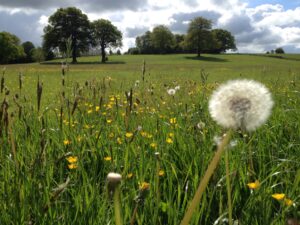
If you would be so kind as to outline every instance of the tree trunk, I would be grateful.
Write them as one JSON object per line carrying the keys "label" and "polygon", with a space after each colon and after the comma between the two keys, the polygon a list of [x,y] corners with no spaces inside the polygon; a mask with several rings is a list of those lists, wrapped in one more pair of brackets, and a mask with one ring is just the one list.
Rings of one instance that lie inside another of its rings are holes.
{"label": "tree trunk", "polygon": [[197,52],[197,57],[200,57],[200,49],[198,45]]}
{"label": "tree trunk", "polygon": [[105,49],[104,45],[101,45],[101,55],[102,57],[101,62],[104,63],[106,62],[106,58]]}
{"label": "tree trunk", "polygon": [[72,51],[72,63],[77,63],[76,54],[76,48],[74,44]]}

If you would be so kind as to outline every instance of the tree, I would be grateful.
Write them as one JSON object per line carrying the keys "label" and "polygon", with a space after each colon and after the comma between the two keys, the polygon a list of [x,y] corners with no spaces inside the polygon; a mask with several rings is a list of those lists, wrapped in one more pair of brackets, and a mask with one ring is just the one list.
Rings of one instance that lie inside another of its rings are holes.
{"label": "tree", "polygon": [[32,62],[33,60],[33,49],[35,49],[35,47],[33,43],[29,41],[22,43],[23,48],[26,56],[25,57],[25,62]]}
{"label": "tree", "polygon": [[216,42],[216,43],[212,50],[215,53],[219,53],[224,52],[227,50],[231,49],[235,50],[236,48],[234,36],[228,31],[223,29],[214,29],[213,31],[212,29],[212,34]]}
{"label": "tree", "polygon": [[122,35],[121,31],[118,30],[116,26],[114,26],[109,20],[101,19],[100,19],[93,22],[92,21],[93,33],[93,37],[95,41],[95,44],[100,46],[101,50],[101,62],[105,63],[106,59],[106,53],[105,49],[108,48],[122,47]]}
{"label": "tree", "polygon": [[173,51],[176,53],[183,53],[184,51],[184,43],[185,35],[183,34],[175,34],[174,36],[175,42],[175,46],[174,44]]}
{"label": "tree", "polygon": [[193,51],[196,51],[198,57],[200,56],[201,52],[210,48],[211,48],[211,42],[212,38],[211,29],[212,25],[212,21],[204,18],[202,17],[197,17],[191,21],[189,25],[185,41],[185,46],[186,44],[187,48]]}
{"label": "tree", "polygon": [[276,54],[284,54],[285,53],[283,49],[284,48],[278,47],[280,48],[276,48],[275,51]]}
{"label": "tree", "polygon": [[39,62],[39,63],[45,59],[44,52],[42,48],[40,47],[36,48],[35,47],[32,51],[32,59],[37,62]]}
{"label": "tree", "polygon": [[141,54],[152,54],[153,52],[153,44],[151,38],[152,35],[150,31],[146,31],[144,35],[140,36],[137,37],[135,41],[136,42],[136,46],[139,50]]}
{"label": "tree", "polygon": [[24,50],[22,46],[20,44],[20,39],[16,36],[13,34],[6,32],[0,32],[0,63],[7,63],[14,62],[25,56]]}
{"label": "tree", "polygon": [[173,47],[175,43],[174,36],[170,30],[165,26],[163,25],[159,25],[154,28],[151,34],[151,41],[153,45],[155,52],[162,54],[170,53],[172,51],[172,47]]}
{"label": "tree", "polygon": [[77,62],[77,57],[81,51],[87,51],[91,41],[90,28],[90,23],[88,19],[87,15],[83,14],[81,10],[74,7],[67,8],[61,8],[57,10],[54,14],[50,16],[48,21],[49,25],[44,28],[44,49],[47,51],[58,47],[61,52],[66,52],[67,48],[67,41],[69,37],[71,39],[72,57],[72,62],[75,63]]}

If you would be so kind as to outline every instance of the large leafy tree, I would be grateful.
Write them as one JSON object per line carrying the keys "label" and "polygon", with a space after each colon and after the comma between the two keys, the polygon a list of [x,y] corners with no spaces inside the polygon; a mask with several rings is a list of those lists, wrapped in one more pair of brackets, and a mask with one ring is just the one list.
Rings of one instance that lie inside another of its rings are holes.
{"label": "large leafy tree", "polygon": [[212,33],[211,32],[212,25],[212,21],[204,18],[202,17],[195,17],[189,24],[189,25],[185,41],[186,46],[189,50],[194,51],[196,52],[198,57],[199,57],[202,52],[211,48]]}
{"label": "large leafy tree", "polygon": [[26,55],[25,58],[25,62],[32,62],[33,60],[33,52],[35,48],[34,44],[32,42],[28,41],[27,41],[23,43],[22,44],[22,45],[24,49],[25,55]]}
{"label": "large leafy tree", "polygon": [[121,47],[122,45],[122,35],[121,31],[108,20],[102,19],[100,19],[93,22],[92,21],[93,32],[93,36],[95,43],[93,44],[100,46],[101,50],[101,61],[104,63],[106,60],[106,53],[105,49],[113,47],[111,48]]}
{"label": "large leafy tree", "polygon": [[91,36],[90,27],[90,23],[87,16],[81,10],[74,7],[70,7],[68,8],[61,8],[57,10],[54,14],[50,16],[48,21],[49,25],[44,28],[44,49],[50,50],[58,47],[61,52],[67,52],[67,42],[69,38],[71,41],[71,48],[72,62],[75,63],[77,62],[76,56],[77,57],[81,51],[87,51],[90,45]]}
{"label": "large leafy tree", "polygon": [[149,54],[153,53],[153,44],[151,39],[152,33],[149,31],[148,31],[143,34],[143,35],[136,37],[135,44],[136,42],[136,47],[138,48],[140,53],[143,54]]}
{"label": "large leafy tree", "polygon": [[16,36],[13,34],[6,32],[0,32],[0,63],[7,63],[14,62],[20,59],[25,56],[24,50],[22,46],[20,44],[20,39]]}
{"label": "large leafy tree", "polygon": [[163,25],[159,25],[154,28],[151,34],[151,40],[156,53],[162,54],[169,53],[171,52],[173,47],[175,43],[174,35],[173,34],[167,27]]}
{"label": "large leafy tree", "polygon": [[228,31],[223,29],[213,29],[212,32],[213,36],[216,41],[217,44],[213,47],[213,52],[216,53],[220,53],[230,49],[234,50],[236,49],[235,40],[234,36]]}

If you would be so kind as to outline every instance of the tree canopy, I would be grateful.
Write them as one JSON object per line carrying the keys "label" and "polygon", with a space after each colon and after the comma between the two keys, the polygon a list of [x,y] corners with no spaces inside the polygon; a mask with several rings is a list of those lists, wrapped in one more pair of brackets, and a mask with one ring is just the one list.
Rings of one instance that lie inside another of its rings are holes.
{"label": "tree canopy", "polygon": [[174,36],[172,32],[167,27],[163,25],[159,25],[154,28],[151,34],[151,39],[152,45],[154,49],[154,52],[161,53],[159,54],[171,53],[172,51],[172,47],[174,46],[175,42]]}
{"label": "tree canopy", "polygon": [[44,29],[44,49],[49,50],[56,48],[59,48],[60,51],[65,52],[67,51],[67,41],[70,37],[71,41],[72,57],[72,62],[76,64],[77,60],[76,57],[79,56],[80,52],[88,50],[90,45],[91,39],[90,23],[87,16],[81,10],[74,7],[70,7],[68,8],[61,8],[57,10],[54,14],[49,17],[48,24]]}
{"label": "tree canopy", "polygon": [[216,41],[217,43],[215,47],[214,45],[213,52],[216,53],[220,53],[230,49],[234,50],[236,49],[235,40],[234,36],[228,31],[223,29],[215,29],[213,30],[212,31],[213,37]]}
{"label": "tree canopy", "polygon": [[197,17],[190,21],[188,29],[186,34],[173,34],[169,29],[169,28],[163,25],[159,25],[153,28],[152,32],[150,31],[145,32],[143,35],[136,37],[136,47],[128,50],[128,54],[154,54],[177,53],[197,53],[198,57],[202,53],[221,53],[225,52],[230,49],[236,50],[235,40],[233,35],[229,31],[222,29],[212,29],[212,21],[209,20],[202,17]]}
{"label": "tree canopy", "polygon": [[16,61],[21,58],[25,56],[24,50],[22,46],[20,44],[20,40],[16,35],[6,32],[0,32],[0,50],[1,48],[0,55],[0,63],[8,63]]}
{"label": "tree canopy", "polygon": [[186,45],[188,49],[194,50],[197,52],[198,58],[202,52],[211,48],[212,40],[213,40],[211,31],[212,25],[212,21],[204,18],[202,17],[196,17],[190,22],[185,40],[185,45]]}
{"label": "tree canopy", "polygon": [[101,50],[101,61],[104,62],[106,61],[106,53],[105,49],[108,48],[113,47],[113,48],[122,46],[122,35],[121,31],[108,20],[102,19],[100,19],[93,22],[92,21],[93,35],[94,45],[99,46],[100,46]]}
{"label": "tree canopy", "polygon": [[25,60],[23,61],[28,62],[33,62],[33,52],[35,48],[34,44],[32,42],[28,41],[27,41],[23,43],[22,44],[24,50],[25,56]]}

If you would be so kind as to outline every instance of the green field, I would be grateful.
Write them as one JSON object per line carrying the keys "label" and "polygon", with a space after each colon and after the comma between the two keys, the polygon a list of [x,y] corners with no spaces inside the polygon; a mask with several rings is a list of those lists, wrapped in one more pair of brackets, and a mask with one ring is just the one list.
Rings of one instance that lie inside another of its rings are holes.
{"label": "green field", "polygon": [[[234,146],[228,147],[233,215],[236,224],[254,225],[273,224],[283,224],[290,219],[300,219],[300,55],[203,55],[200,59],[190,55],[132,55],[110,56],[106,64],[98,63],[99,57],[81,57],[76,65],[71,64],[63,78],[59,60],[37,64],[25,64],[5,65],[1,82],[0,135],[0,224],[115,224],[113,202],[107,191],[106,177],[109,172],[122,173],[121,192],[121,209],[123,224],[150,224],[179,224],[216,150],[215,139],[226,132],[211,119],[208,110],[209,95],[222,83],[230,79],[252,79],[262,82],[270,89],[275,103],[272,114],[266,124],[251,133],[237,132],[233,134]],[[227,224],[228,212],[224,158],[213,175],[190,224]],[[169,96],[166,90],[181,86],[174,96]],[[37,85],[41,93],[40,107],[38,111]],[[259,187],[252,189],[246,184],[259,182]],[[286,194],[278,201],[272,194]],[[143,76],[142,70],[145,59],[145,72]]]}

